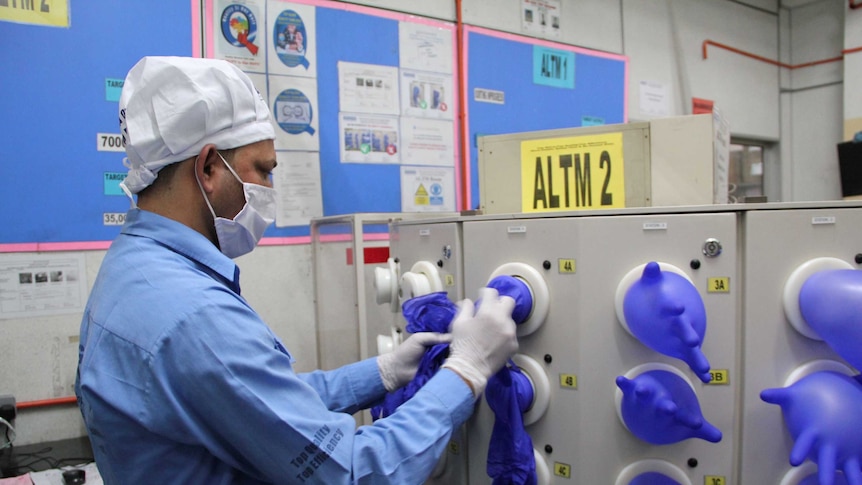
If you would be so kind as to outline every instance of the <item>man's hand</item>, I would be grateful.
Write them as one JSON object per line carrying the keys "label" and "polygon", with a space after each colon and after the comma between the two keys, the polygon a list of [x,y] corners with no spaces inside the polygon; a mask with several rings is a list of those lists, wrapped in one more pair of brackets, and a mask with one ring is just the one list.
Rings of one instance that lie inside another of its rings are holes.
{"label": "man's hand", "polygon": [[390,353],[380,355],[377,360],[379,371],[385,387],[388,392],[401,388],[412,380],[416,374],[418,367],[426,348],[443,343],[448,343],[452,341],[452,335],[430,332],[421,332],[410,336]]}

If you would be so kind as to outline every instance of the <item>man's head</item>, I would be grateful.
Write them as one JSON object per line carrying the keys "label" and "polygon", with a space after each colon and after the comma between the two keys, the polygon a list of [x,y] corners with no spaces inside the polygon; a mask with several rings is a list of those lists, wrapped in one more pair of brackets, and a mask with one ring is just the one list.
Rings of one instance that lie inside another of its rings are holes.
{"label": "man's head", "polygon": [[231,257],[250,251],[274,217],[275,198],[270,177],[275,166],[274,131],[266,104],[247,76],[232,64],[220,60],[164,57],[148,57],[134,66],[127,77],[120,100],[120,123],[127,150],[129,172],[123,184],[133,193],[138,193],[138,207],[178,221],[200,232]]}
{"label": "man's head", "polygon": [[267,105],[246,74],[233,65],[223,60],[174,57],[144,57],[132,68],[126,77],[119,104],[119,116],[121,132],[125,142],[129,171],[124,183],[131,193],[137,193],[152,184],[163,167],[198,156],[206,145],[213,144],[219,151],[240,147],[264,140],[272,140],[275,136]]}

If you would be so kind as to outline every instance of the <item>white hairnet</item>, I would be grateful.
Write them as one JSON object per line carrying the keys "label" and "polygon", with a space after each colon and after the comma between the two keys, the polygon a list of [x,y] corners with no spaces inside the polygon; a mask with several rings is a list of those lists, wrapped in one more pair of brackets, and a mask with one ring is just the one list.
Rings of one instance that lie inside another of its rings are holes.
{"label": "white hairnet", "polygon": [[119,101],[119,121],[128,159],[128,174],[123,183],[131,193],[137,193],[151,184],[164,166],[193,157],[207,144],[215,144],[218,149],[231,149],[275,137],[267,105],[246,74],[229,62],[213,59],[173,57],[144,57],[128,72]]}

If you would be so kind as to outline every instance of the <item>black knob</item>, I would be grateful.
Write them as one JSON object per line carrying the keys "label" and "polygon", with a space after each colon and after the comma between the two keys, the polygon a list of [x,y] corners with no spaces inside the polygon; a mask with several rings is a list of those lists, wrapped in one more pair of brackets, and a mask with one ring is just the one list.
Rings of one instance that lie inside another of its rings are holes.
{"label": "black knob", "polygon": [[690,266],[691,268],[696,270],[700,268],[701,264],[701,262],[697,259],[692,259],[690,262]]}
{"label": "black knob", "polygon": [[545,270],[550,270],[551,268],[551,262],[547,260],[545,260],[542,265]]}
{"label": "black knob", "polygon": [[553,359],[551,355],[549,354],[545,354],[544,357],[544,361],[547,363],[551,363]]}
{"label": "black knob", "polygon": [[858,264],[862,264],[862,253],[860,253],[855,255],[855,262]]}
{"label": "black knob", "polygon": [[697,459],[692,457],[687,460],[687,464],[690,468],[694,468],[697,467],[698,463],[698,461]]}
{"label": "black knob", "polygon": [[438,260],[437,262],[437,266],[442,268],[444,263],[443,262],[442,260]]}
{"label": "black knob", "polygon": [[553,452],[553,448],[551,445],[547,444],[546,444],[544,448],[544,449],[546,452],[547,453],[551,453]]}

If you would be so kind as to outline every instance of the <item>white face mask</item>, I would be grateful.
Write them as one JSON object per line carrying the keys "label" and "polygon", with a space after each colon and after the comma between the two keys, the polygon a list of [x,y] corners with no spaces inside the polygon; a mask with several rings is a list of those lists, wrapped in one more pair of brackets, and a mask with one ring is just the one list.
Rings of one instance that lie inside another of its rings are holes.
{"label": "white face mask", "polygon": [[236,179],[242,184],[246,202],[240,212],[232,219],[227,219],[216,215],[198,179],[197,181],[208,206],[213,216],[217,236],[221,252],[230,258],[235,258],[251,252],[255,247],[266,229],[275,220],[276,204],[276,191],[272,188],[261,185],[243,182],[232,168],[218,152],[216,152]]}

